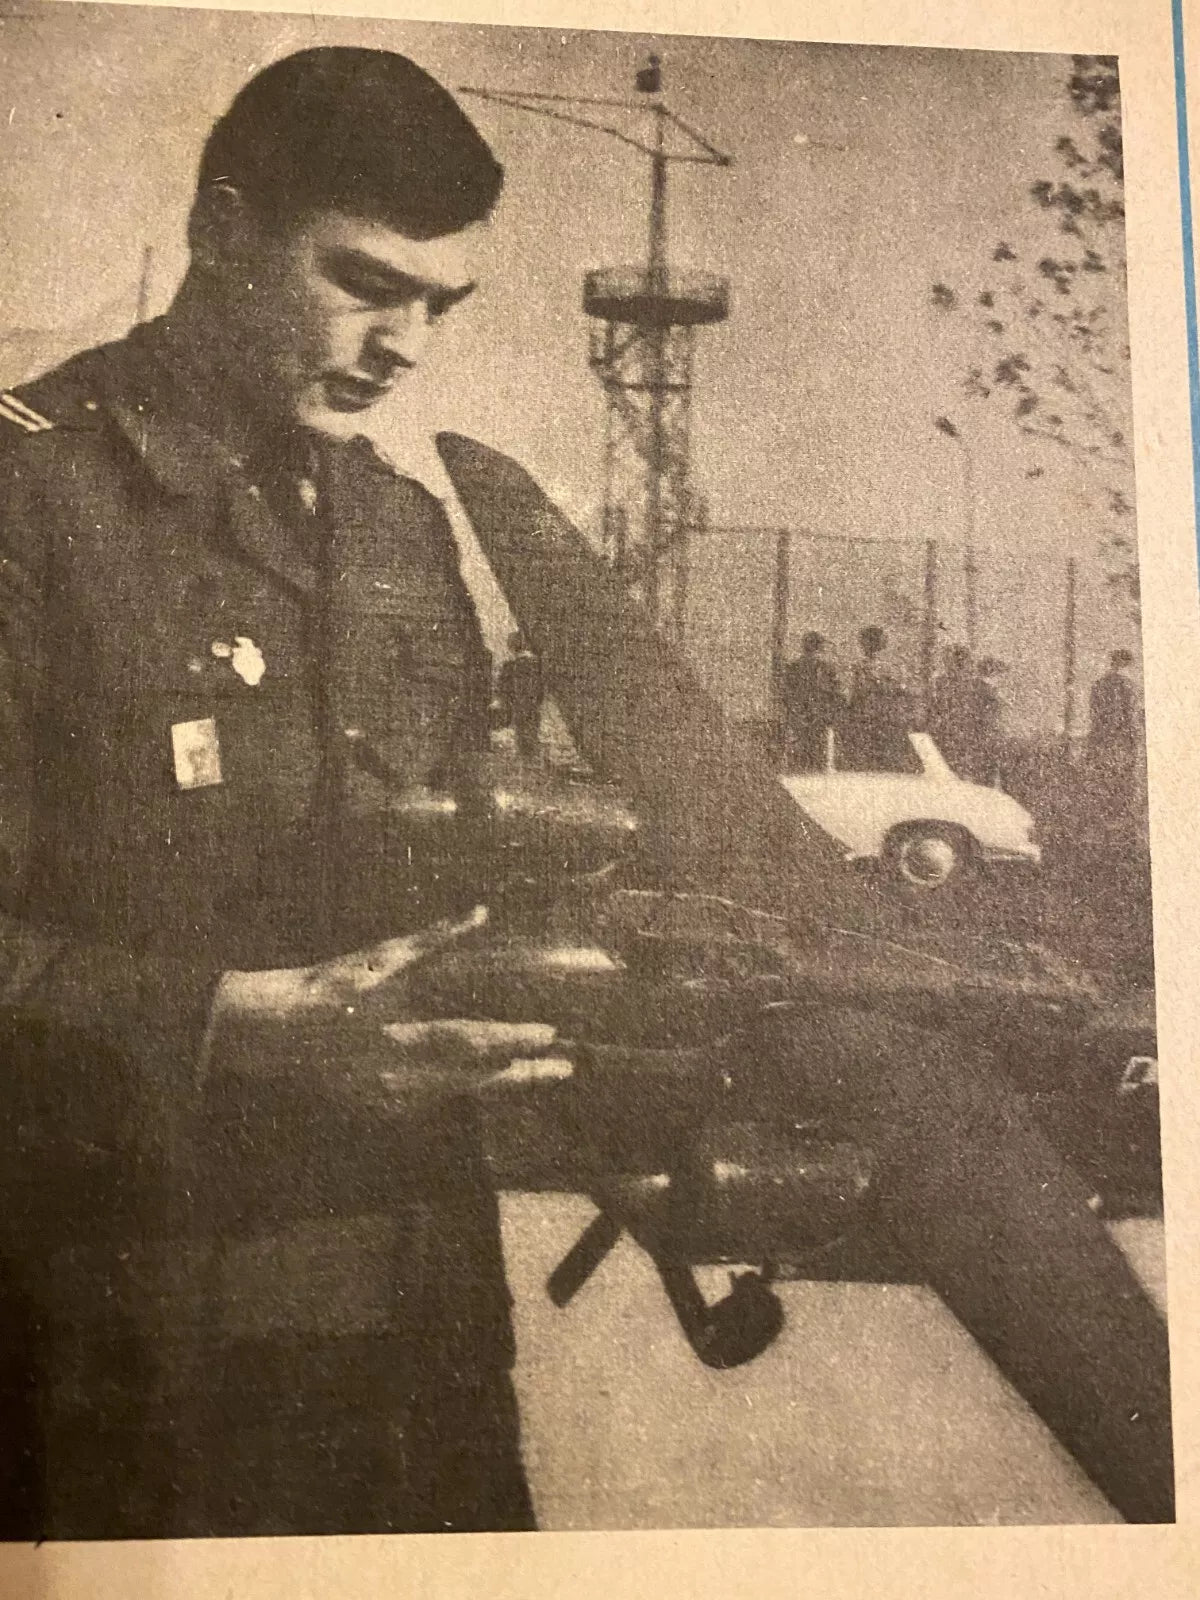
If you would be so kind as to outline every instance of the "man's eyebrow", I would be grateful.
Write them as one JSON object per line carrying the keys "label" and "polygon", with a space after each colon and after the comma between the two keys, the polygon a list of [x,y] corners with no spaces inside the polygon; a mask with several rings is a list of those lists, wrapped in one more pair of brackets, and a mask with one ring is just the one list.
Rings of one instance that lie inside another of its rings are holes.
{"label": "man's eyebrow", "polygon": [[475,279],[459,285],[445,285],[391,266],[368,253],[349,246],[334,246],[324,252],[323,258],[327,266],[352,267],[364,276],[386,286],[394,292],[409,292],[426,295],[444,306],[454,305],[471,294],[478,287]]}

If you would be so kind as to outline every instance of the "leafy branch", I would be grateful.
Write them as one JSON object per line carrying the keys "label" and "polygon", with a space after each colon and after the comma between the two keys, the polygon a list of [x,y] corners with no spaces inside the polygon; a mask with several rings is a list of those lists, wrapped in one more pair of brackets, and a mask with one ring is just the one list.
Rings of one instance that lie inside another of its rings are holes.
{"label": "leafy branch", "polygon": [[1026,196],[1056,236],[1022,252],[1006,239],[992,247],[984,285],[966,294],[944,281],[931,285],[930,300],[935,312],[958,321],[977,348],[960,383],[966,401],[1000,411],[1018,435],[1035,447],[1054,446],[1050,457],[1024,469],[1028,478],[1043,478],[1058,460],[1082,467],[1093,486],[1093,505],[1109,582],[1137,607],[1136,549],[1133,534],[1124,530],[1133,520],[1133,458],[1127,419],[1130,352],[1123,322],[1127,266],[1124,237],[1123,148],[1118,74],[1113,58],[1076,56],[1065,86],[1071,125],[1053,144],[1057,170],[1028,184]]}

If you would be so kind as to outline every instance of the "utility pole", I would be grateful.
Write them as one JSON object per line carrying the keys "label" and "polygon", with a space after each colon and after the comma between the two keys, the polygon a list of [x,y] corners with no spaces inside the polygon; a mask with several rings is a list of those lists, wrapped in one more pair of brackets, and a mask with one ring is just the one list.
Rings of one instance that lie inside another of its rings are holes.
{"label": "utility pole", "polygon": [[938,416],[933,423],[937,431],[954,442],[958,447],[963,466],[964,518],[963,572],[964,584],[965,637],[966,645],[972,656],[976,653],[978,638],[978,574],[976,548],[976,489],[973,457],[957,426],[947,416]]}
{"label": "utility pole", "polygon": [[1064,612],[1064,690],[1063,713],[1063,746],[1064,760],[1070,763],[1073,748],[1072,739],[1075,717],[1077,665],[1076,650],[1077,562],[1075,557],[1068,557],[1066,564],[1066,592]]}
{"label": "utility pole", "polygon": [[699,503],[692,523],[685,532],[686,536],[681,538],[674,552],[671,625],[673,642],[682,649],[687,643],[691,544],[691,536],[694,531],[702,540],[709,530],[709,513],[707,501],[702,499]]}

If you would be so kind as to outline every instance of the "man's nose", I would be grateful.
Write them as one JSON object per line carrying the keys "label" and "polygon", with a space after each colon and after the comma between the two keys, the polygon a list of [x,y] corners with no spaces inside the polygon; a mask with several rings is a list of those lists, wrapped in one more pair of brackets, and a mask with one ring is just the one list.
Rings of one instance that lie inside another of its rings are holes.
{"label": "man's nose", "polygon": [[430,323],[425,301],[419,299],[382,313],[372,322],[369,341],[373,351],[399,366],[415,366],[421,358],[429,335]]}

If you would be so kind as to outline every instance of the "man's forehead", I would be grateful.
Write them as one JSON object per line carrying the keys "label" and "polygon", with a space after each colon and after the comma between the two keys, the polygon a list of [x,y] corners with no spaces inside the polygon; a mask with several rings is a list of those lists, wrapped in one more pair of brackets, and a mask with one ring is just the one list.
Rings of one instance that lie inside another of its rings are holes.
{"label": "man's forehead", "polygon": [[319,254],[338,253],[356,258],[360,264],[373,266],[382,274],[389,273],[452,288],[463,287],[478,280],[489,225],[479,221],[453,233],[427,238],[416,238],[383,221],[335,210],[324,210],[308,217],[302,230],[313,250]]}

